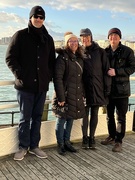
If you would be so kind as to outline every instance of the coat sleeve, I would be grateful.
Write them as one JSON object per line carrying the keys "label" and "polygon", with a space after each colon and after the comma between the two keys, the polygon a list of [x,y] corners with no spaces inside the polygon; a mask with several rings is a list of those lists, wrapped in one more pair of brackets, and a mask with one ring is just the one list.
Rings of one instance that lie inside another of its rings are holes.
{"label": "coat sleeve", "polygon": [[19,32],[16,32],[11,39],[11,41],[7,49],[5,60],[7,65],[17,79],[19,79],[21,76],[21,67],[19,63],[19,53],[20,55],[19,51],[20,53],[19,48],[20,47],[19,44],[20,44],[19,39]]}
{"label": "coat sleeve", "polygon": [[55,50],[54,42],[51,36],[50,38],[50,47],[49,60],[49,64],[48,65],[49,69],[50,73],[49,71],[50,75],[50,82],[52,80],[54,75],[55,61],[56,61]]}
{"label": "coat sleeve", "polygon": [[102,63],[103,73],[104,71],[103,75],[104,79],[103,77],[104,83],[104,92],[105,96],[108,96],[109,95],[111,90],[111,86],[112,78],[110,76],[109,77],[107,73],[110,67],[109,59],[108,58],[106,53],[104,49],[101,48],[100,50],[101,52]]}
{"label": "coat sleeve", "polygon": [[56,94],[57,97],[59,102],[61,102],[65,101],[65,93],[64,80],[66,65],[66,63],[64,59],[63,60],[63,56],[59,55],[58,56],[56,60],[54,75],[54,86]]}

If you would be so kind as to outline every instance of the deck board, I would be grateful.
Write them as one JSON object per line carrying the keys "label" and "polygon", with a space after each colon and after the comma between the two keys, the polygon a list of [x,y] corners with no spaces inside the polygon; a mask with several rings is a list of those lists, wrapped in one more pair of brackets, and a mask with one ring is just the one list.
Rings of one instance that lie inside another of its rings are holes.
{"label": "deck board", "polygon": [[78,149],[78,153],[72,153],[68,152],[65,156],[58,155],[56,147],[44,148],[48,155],[48,159],[40,159],[28,153],[22,161],[13,161],[13,155],[7,156],[0,158],[0,180],[32,180],[73,180],[131,180],[135,179],[135,132],[131,132],[126,134],[123,143],[123,152],[119,153],[112,152],[112,145],[107,146],[101,145],[101,141],[105,136],[96,136],[97,150],[87,150],[81,149],[81,142],[74,143],[74,146]]}

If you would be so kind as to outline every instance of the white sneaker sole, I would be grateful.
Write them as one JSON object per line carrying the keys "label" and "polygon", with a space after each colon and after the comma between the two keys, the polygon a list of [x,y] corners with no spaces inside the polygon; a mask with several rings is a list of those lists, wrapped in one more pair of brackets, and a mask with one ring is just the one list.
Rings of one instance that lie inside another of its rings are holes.
{"label": "white sneaker sole", "polygon": [[24,159],[24,157],[27,153],[27,151],[21,159],[15,158],[13,159],[16,161],[20,161]]}
{"label": "white sneaker sole", "polygon": [[34,151],[29,151],[29,153],[34,155],[39,158],[44,159],[48,157],[47,155],[45,156],[40,156],[33,152]]}

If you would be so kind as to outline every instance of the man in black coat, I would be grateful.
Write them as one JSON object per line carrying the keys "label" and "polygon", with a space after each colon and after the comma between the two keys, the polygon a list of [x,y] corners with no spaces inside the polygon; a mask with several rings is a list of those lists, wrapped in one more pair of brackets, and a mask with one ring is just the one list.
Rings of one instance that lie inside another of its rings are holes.
{"label": "man in black coat", "polygon": [[[120,152],[122,149],[122,139],[123,139],[125,135],[126,123],[126,115],[128,108],[128,101],[130,94],[130,83],[129,79],[130,75],[134,73],[135,71],[135,60],[134,53],[132,49],[126,46],[121,44],[120,40],[122,36],[121,31],[117,28],[113,28],[109,30],[108,34],[108,38],[110,42],[110,45],[105,49],[107,53],[108,57],[110,61],[110,67],[111,67],[108,72],[108,75],[112,77],[112,83],[110,96],[109,100],[109,104],[107,106],[107,119],[109,136],[103,141],[101,141],[101,144],[106,145],[110,144],[114,144],[114,146],[111,150],[115,152]],[[117,128],[116,125],[114,112],[115,114],[115,109],[116,107],[117,123]]]}
{"label": "man in black coat", "polygon": [[7,50],[6,57],[6,62],[8,66],[14,75],[15,77],[15,88],[17,91],[17,99],[19,103],[20,107],[20,119],[18,136],[19,140],[19,151],[15,153],[14,160],[22,160],[28,149],[30,153],[34,154],[40,158],[45,158],[47,157],[46,153],[39,149],[40,134],[41,120],[42,115],[45,101],[46,97],[46,93],[48,90],[50,80],[52,79],[54,62],[55,60],[55,53],[54,42],[52,38],[48,33],[43,23],[45,19],[45,13],[44,9],[40,6],[34,6],[30,11],[28,28],[23,29],[16,32],[13,36]]}

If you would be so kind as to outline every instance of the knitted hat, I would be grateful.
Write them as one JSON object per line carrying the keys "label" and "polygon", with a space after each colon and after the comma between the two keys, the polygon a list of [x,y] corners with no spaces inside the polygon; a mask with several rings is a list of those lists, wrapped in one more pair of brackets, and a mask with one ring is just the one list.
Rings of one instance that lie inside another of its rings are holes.
{"label": "knitted hat", "polygon": [[108,35],[108,39],[109,37],[112,33],[118,34],[121,39],[122,37],[121,31],[117,28],[113,28],[109,30]]}
{"label": "knitted hat", "polygon": [[65,46],[67,46],[67,44],[70,38],[76,38],[78,41],[78,37],[75,35],[71,33],[72,34],[69,34],[65,35]]}
{"label": "knitted hat", "polygon": [[31,10],[29,16],[30,19],[33,15],[37,14],[35,15],[39,14],[37,15],[42,15],[44,18],[45,20],[45,13],[44,9],[40,6],[34,6]]}
{"label": "knitted hat", "polygon": [[86,28],[87,29],[81,29],[80,32],[80,36],[89,36],[87,35],[92,36],[92,33],[90,29]]}

